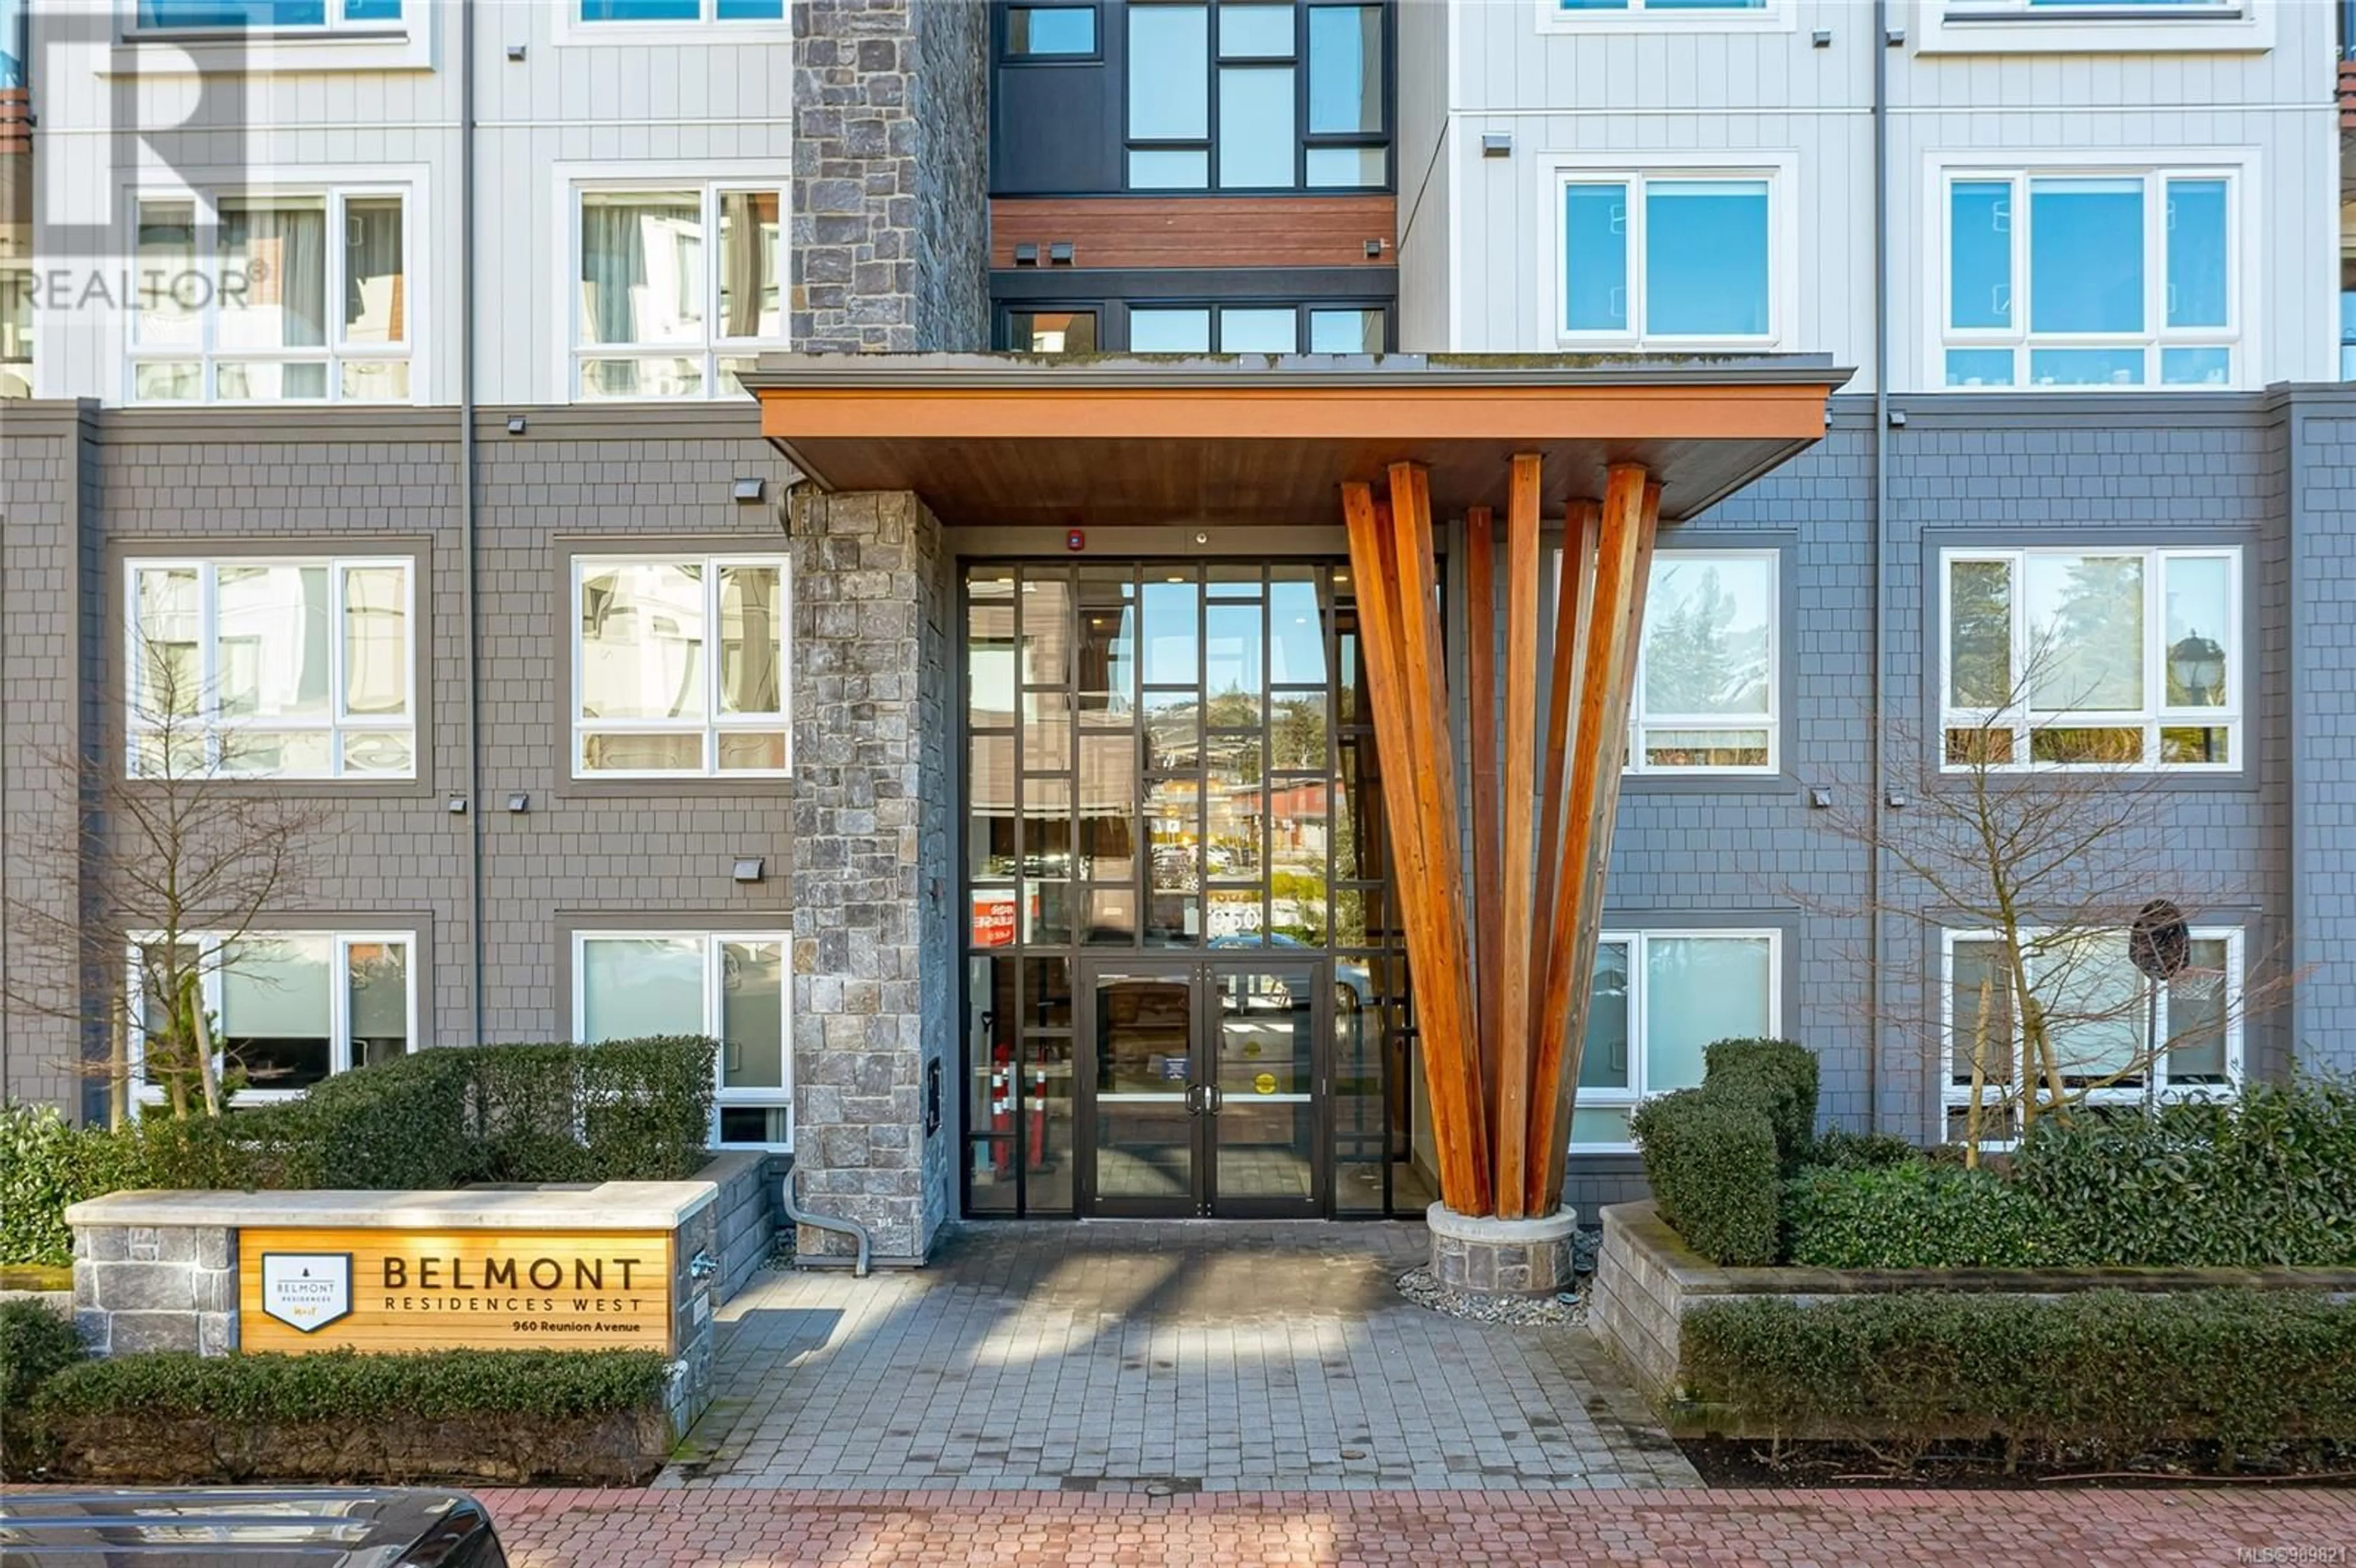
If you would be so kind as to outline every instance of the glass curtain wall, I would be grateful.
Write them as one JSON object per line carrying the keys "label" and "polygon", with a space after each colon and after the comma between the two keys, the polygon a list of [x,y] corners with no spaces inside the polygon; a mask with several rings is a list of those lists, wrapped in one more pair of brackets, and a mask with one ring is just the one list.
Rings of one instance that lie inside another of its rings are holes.
{"label": "glass curtain wall", "polygon": [[1261,954],[1328,961],[1333,1019],[1328,1124],[1335,1211],[1378,1214],[1429,1200],[1411,1178],[1412,1069],[1404,947],[1387,894],[1379,773],[1346,563],[1057,562],[972,564],[965,571],[966,1210],[978,1215],[1076,1213],[1077,1161],[1088,1153],[1076,1115],[1087,1047],[1076,1048],[1075,1002],[1082,957],[1135,953],[1226,959]]}

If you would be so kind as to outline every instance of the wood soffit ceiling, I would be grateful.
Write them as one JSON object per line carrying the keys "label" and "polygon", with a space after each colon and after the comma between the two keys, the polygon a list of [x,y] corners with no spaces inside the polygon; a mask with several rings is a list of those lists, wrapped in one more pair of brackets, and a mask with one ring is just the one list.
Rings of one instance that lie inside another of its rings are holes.
{"label": "wood soffit ceiling", "polygon": [[1571,498],[1601,497],[1610,464],[1641,463],[1662,486],[1663,520],[1688,518],[1822,439],[1827,398],[1850,374],[1818,356],[1645,358],[1618,356],[1151,357],[1062,359],[1016,355],[770,355],[743,379],[760,399],[763,433],[824,491],[914,490],[945,523],[967,526],[1328,525],[1342,483],[1376,479],[1396,461],[1427,465],[1434,515],[1446,519],[1474,505],[1503,506],[1503,479],[1517,452],[1544,457],[1543,507],[1557,517]]}

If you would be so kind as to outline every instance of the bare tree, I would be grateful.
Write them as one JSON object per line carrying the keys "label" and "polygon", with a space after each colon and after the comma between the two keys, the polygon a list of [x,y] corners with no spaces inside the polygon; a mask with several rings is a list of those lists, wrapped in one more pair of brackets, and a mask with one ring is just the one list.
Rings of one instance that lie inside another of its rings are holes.
{"label": "bare tree", "polygon": [[[1935,738],[1893,720],[1882,741],[1894,760],[1884,812],[1839,805],[1826,814],[1837,835],[1878,850],[1889,866],[1888,891],[1832,912],[1896,918],[1927,931],[1965,933],[1933,983],[1946,994],[1926,999],[1901,977],[1881,1023],[1920,1040],[1947,1082],[1968,1082],[1961,1141],[1974,1164],[1984,1143],[2010,1141],[2045,1116],[2067,1118],[2089,1104],[2138,1089],[2148,1105],[2158,1076],[2223,1084],[2227,1032],[2280,1005],[2293,978],[2246,953],[2236,975],[2218,944],[2192,943],[2186,965],[2155,992],[2130,962],[2129,933],[2143,906],[2163,892],[2198,918],[2199,890],[2182,887],[2181,841],[2165,832],[2166,763],[2221,757],[2225,730],[2195,722],[2104,721],[2120,704],[2104,688],[2121,677],[2063,651],[2055,628],[2014,659],[2005,645],[1979,669],[1957,654],[1948,687],[1978,706],[1948,713]],[[2170,673],[2171,708],[2199,706]]]}
{"label": "bare tree", "polygon": [[144,1075],[160,1085],[175,1117],[220,1115],[228,1089],[216,1064],[216,1028],[203,999],[220,976],[266,959],[266,944],[253,935],[269,914],[300,901],[329,818],[325,803],[254,783],[273,771],[278,741],[220,709],[198,681],[193,644],[138,639],[130,693],[105,705],[99,754],[53,753],[43,758],[65,824],[44,849],[53,865],[73,865],[88,894],[70,906],[16,897],[0,913],[14,928],[11,973],[0,978],[0,1001],[11,1008],[74,1021],[82,1036],[102,1028],[110,1045],[102,1063],[75,1059],[75,1070],[108,1083],[111,1124],[126,1122],[135,1085],[128,1042],[134,1022],[143,1039]]}

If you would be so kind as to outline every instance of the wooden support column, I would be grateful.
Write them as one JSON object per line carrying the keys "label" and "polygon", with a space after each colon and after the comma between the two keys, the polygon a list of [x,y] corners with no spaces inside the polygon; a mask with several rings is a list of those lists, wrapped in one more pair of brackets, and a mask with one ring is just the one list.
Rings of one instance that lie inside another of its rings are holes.
{"label": "wooden support column", "polygon": [[1466,566],[1468,715],[1471,736],[1471,818],[1474,904],[1471,940],[1475,964],[1474,979],[1480,1059],[1490,1111],[1493,1144],[1520,1137],[1505,1109],[1505,1088],[1501,1080],[1501,1008],[1504,997],[1498,963],[1500,933],[1504,932],[1501,870],[1509,861],[1501,859],[1494,522],[1490,507],[1469,507],[1465,521]]}
{"label": "wooden support column", "polygon": [[1532,1008],[1530,952],[1524,938],[1532,923],[1535,782],[1537,756],[1537,595],[1541,458],[1523,453],[1513,459],[1508,517],[1506,588],[1508,596],[1503,824],[1502,921],[1483,933],[1483,944],[1502,988],[1496,1187],[1499,1214],[1506,1218],[1524,1218],[1527,1184]]}

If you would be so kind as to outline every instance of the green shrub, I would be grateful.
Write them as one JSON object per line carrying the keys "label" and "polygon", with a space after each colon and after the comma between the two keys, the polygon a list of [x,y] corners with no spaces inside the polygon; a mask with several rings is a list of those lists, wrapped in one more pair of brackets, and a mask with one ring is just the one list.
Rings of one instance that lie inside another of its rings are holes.
{"label": "green shrub", "polygon": [[580,1051],[586,1144],[601,1179],[679,1179],[691,1175],[708,1160],[717,1042],[700,1037],[661,1037],[605,1042]]}
{"label": "green shrub", "polygon": [[1747,1086],[1760,1096],[1773,1125],[1781,1162],[1787,1171],[1795,1168],[1813,1141],[1819,1093],[1819,1062],[1815,1052],[1794,1041],[1769,1039],[1729,1039],[1711,1043],[1705,1048],[1705,1089]]}
{"label": "green shrub", "polygon": [[0,1263],[30,1263],[62,1265],[71,1261],[71,1234],[63,1216],[70,1204],[119,1190],[147,1189],[239,1189],[253,1186],[265,1161],[256,1142],[269,1112],[239,1112],[230,1117],[177,1122],[163,1116],[144,1117],[120,1131],[72,1126],[52,1107],[10,1104],[0,1106]]}
{"label": "green shrub", "polygon": [[460,1050],[428,1050],[327,1078],[312,1087],[303,1100],[276,1108],[282,1119],[269,1129],[281,1163],[280,1183],[298,1189],[438,1189],[466,1179],[471,1153],[466,1105],[470,1052]]}
{"label": "green shrub", "polygon": [[1843,1269],[2031,1267],[2051,1262],[2056,1254],[2041,1206],[1992,1171],[1917,1160],[1904,1165],[1808,1168],[1784,1185],[1785,1256],[1795,1264]]}
{"label": "green shrub", "polygon": [[2356,1265],[2356,1085],[2338,1079],[2309,1079],[2290,1084],[2251,1083],[2237,1100],[2170,1104],[2150,1121],[2136,1114],[2040,1118],[2012,1158],[2012,1179],[2048,1212],[2062,1254],[2075,1264],[2135,1265]]}
{"label": "green shrub", "polygon": [[1886,1168],[1922,1161],[1924,1152],[1906,1139],[1889,1134],[1859,1134],[1837,1126],[1828,1128],[1807,1150],[1802,1159],[1802,1168],[1826,1168],[1836,1169]]}
{"label": "green shrub", "polygon": [[1751,1265],[1773,1263],[1777,1250],[1779,1161],[1773,1125],[1751,1091],[1714,1093],[1707,1088],[1678,1091],[1641,1104],[1632,1119],[1632,1131],[1642,1151],[1648,1181],[1663,1218],[1699,1253],[1725,1265]]}
{"label": "green shrub", "polygon": [[1776,1297],[1705,1304],[1684,1317],[1681,1339],[1686,1396],[1727,1413],[1744,1429],[1791,1437],[1920,1445],[1952,1436],[2000,1437],[2014,1454],[2069,1455],[2074,1462],[2132,1458],[2160,1444],[2214,1439],[2225,1462],[2275,1445],[2356,1441],[2356,1309],[2307,1293],[2221,1290],[2180,1295],[2094,1292],[2056,1299],[1924,1292],[1842,1297],[1804,1307]]}
{"label": "green shrub", "polygon": [[59,1264],[70,1260],[71,1235],[62,1218],[66,1207],[84,1197],[82,1134],[52,1108],[11,1103],[0,1106],[0,1264]]}
{"label": "green shrub", "polygon": [[0,1411],[22,1412],[35,1390],[62,1370],[80,1360],[85,1353],[72,1322],[43,1303],[18,1299],[0,1303]]}
{"label": "green shrub", "polygon": [[202,1357],[184,1352],[154,1352],[81,1361],[55,1373],[37,1392],[32,1407],[37,1420],[113,1415],[157,1420],[190,1418],[228,1424],[314,1422],[447,1421],[480,1415],[566,1418],[638,1410],[661,1402],[669,1364],[661,1352],[638,1349],[566,1351],[460,1349],[367,1354],[341,1349],[311,1354],[260,1353]]}

